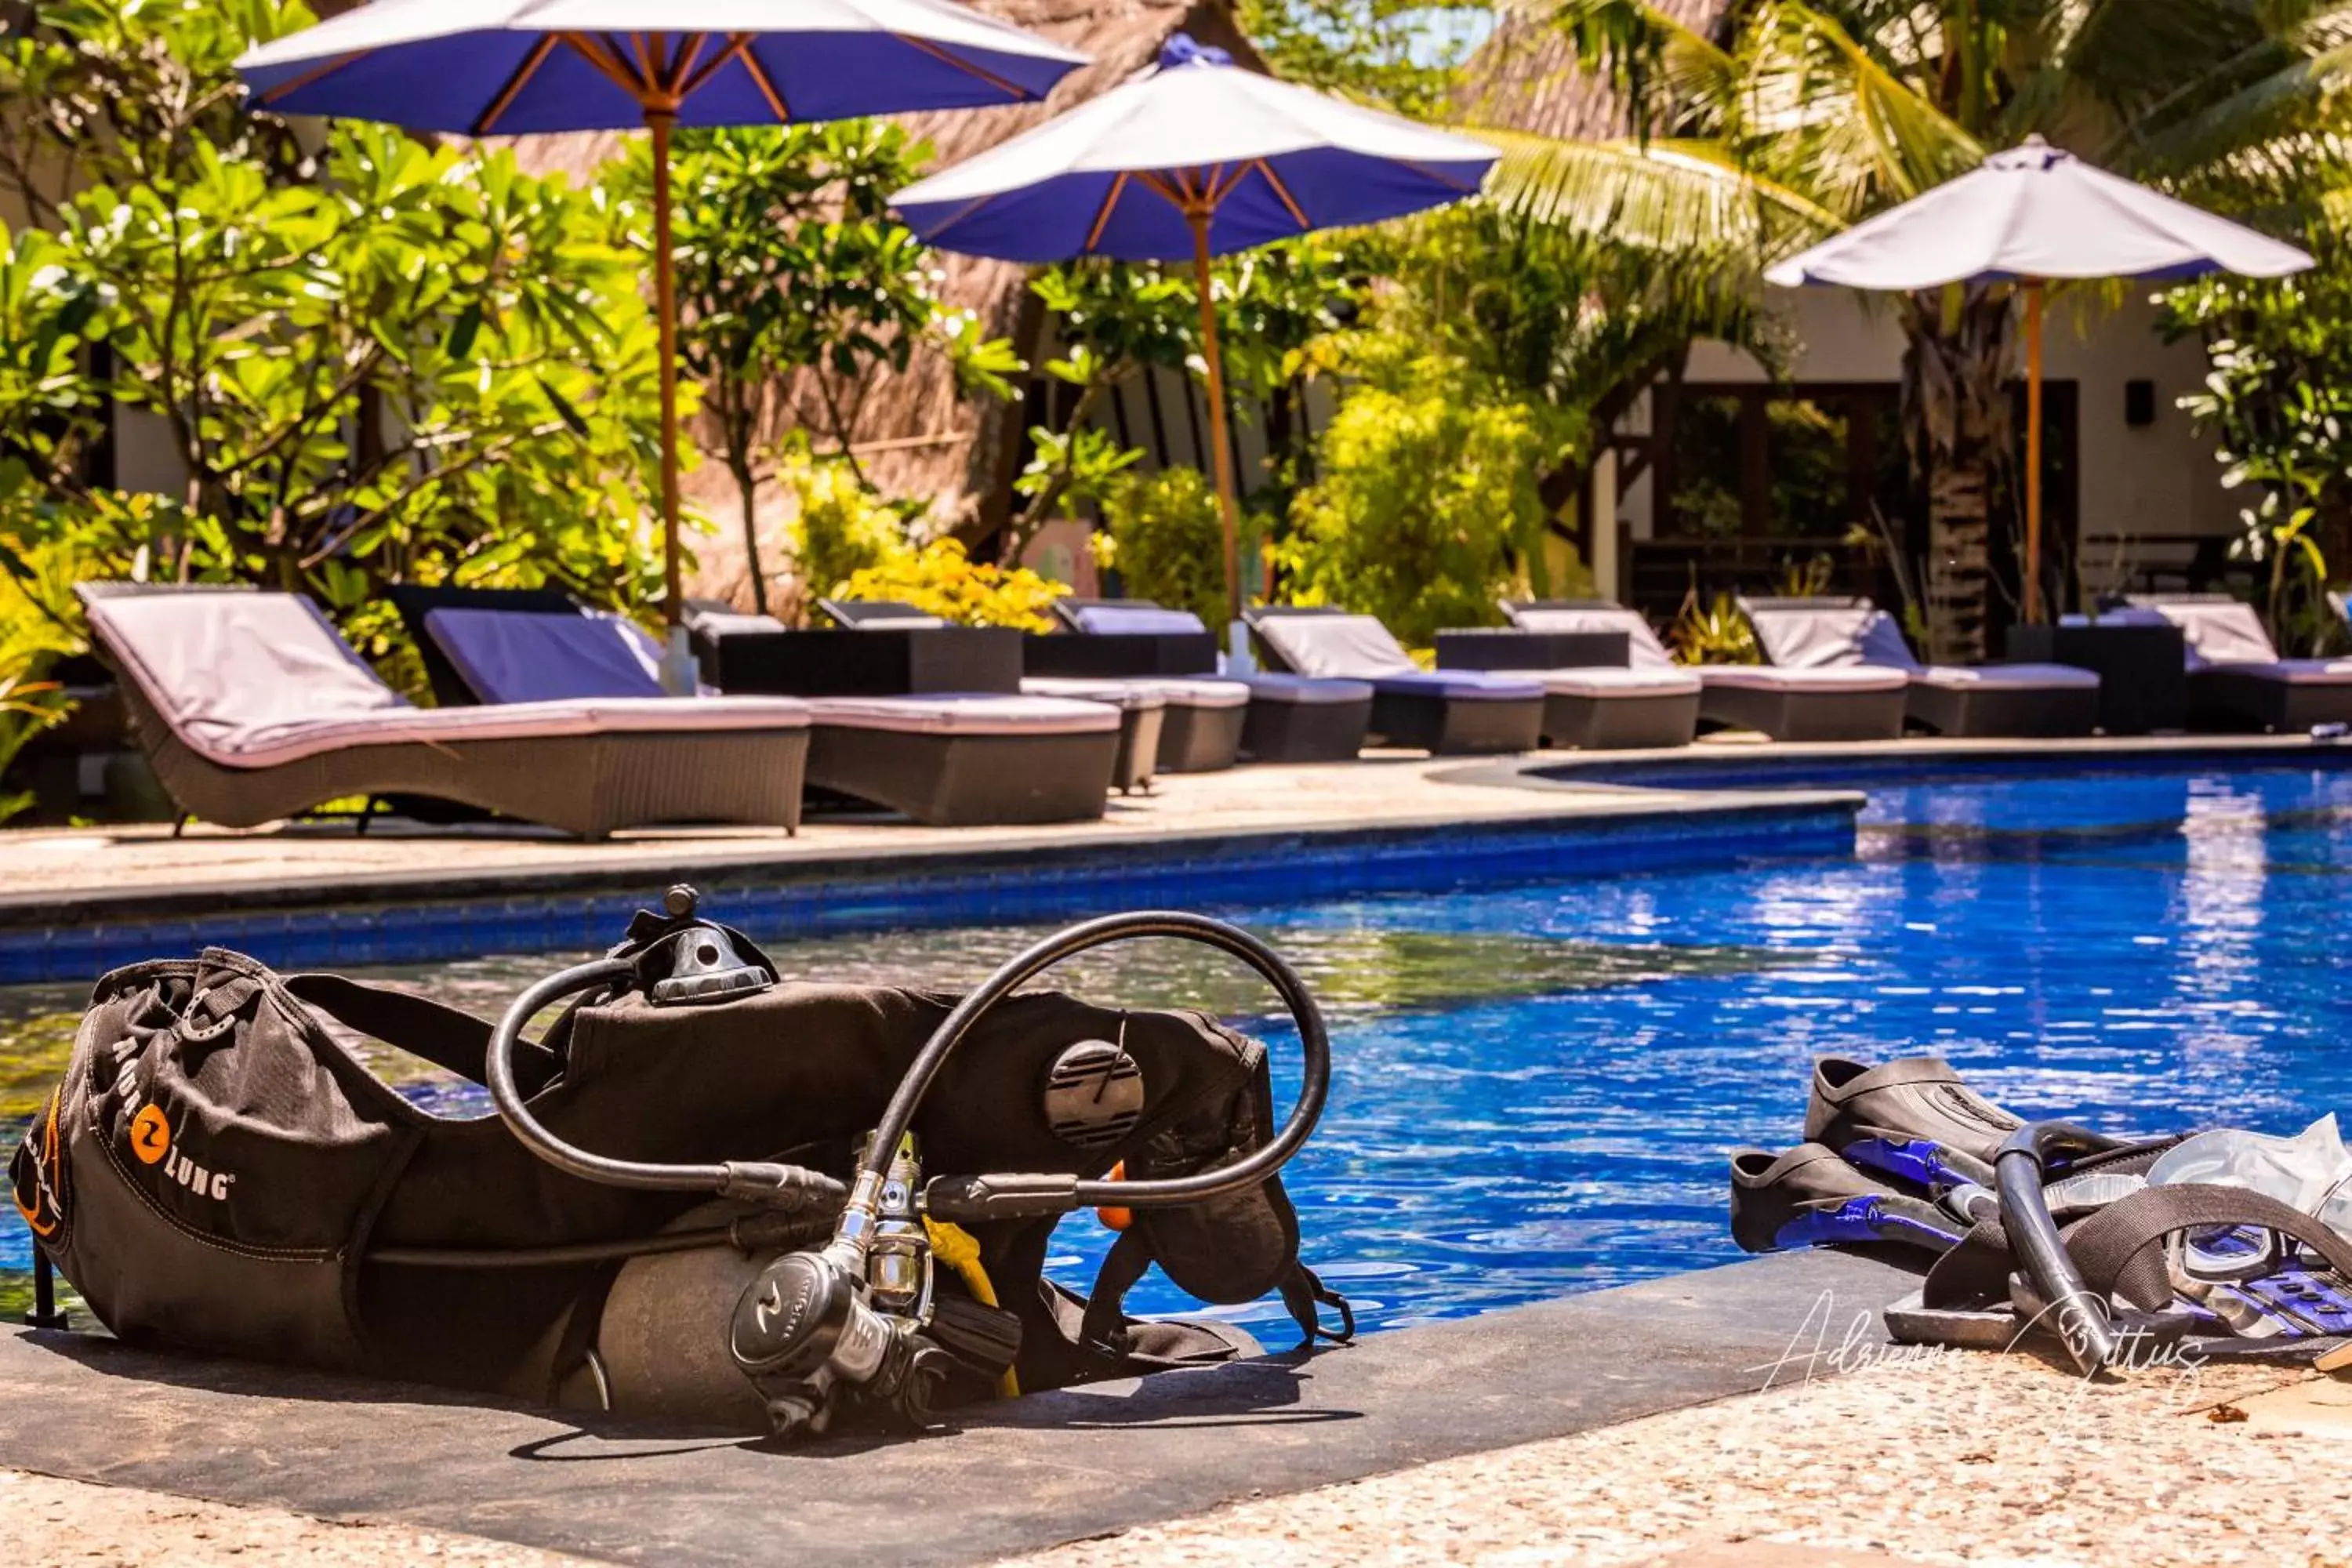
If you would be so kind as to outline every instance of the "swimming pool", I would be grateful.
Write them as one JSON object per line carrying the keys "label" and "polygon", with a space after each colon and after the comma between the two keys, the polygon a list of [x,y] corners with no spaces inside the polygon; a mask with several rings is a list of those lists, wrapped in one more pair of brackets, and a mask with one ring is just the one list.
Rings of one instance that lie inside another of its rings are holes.
{"label": "swimming pool", "polygon": [[[1854,855],[1224,909],[1297,956],[1333,1013],[1337,1081],[1325,1129],[1291,1171],[1309,1262],[1382,1329],[1475,1312],[1727,1260],[1722,1163],[1733,1146],[1797,1140],[1808,1061],[1816,1054],[1948,1056],[1997,1099],[2127,1131],[2223,1120],[2280,1131],[2352,1101],[2345,931],[2352,922],[2352,767],[2163,767],[2144,761],[2077,772],[1817,770],[1790,784],[1851,783],[1872,797]],[[850,978],[968,983],[1031,937],[1035,927],[887,932],[773,944],[787,970]],[[1257,994],[1216,962],[1144,946],[1076,965],[1072,988],[1133,1005],[1192,1001],[1249,1013]],[[19,1111],[61,1060],[75,993],[47,987],[0,992],[0,1105]],[[541,957],[388,972],[484,1012],[565,959]],[[1071,1222],[1055,1271],[1083,1287],[1106,1238],[1090,1222]],[[471,1109],[476,1093],[414,1077],[410,1091],[445,1110]],[[11,1217],[0,1229],[0,1269],[24,1268],[28,1237]],[[1183,1299],[1150,1282],[1130,1300],[1140,1310],[1179,1310]],[[1280,1340],[1278,1305],[1238,1312]]]}

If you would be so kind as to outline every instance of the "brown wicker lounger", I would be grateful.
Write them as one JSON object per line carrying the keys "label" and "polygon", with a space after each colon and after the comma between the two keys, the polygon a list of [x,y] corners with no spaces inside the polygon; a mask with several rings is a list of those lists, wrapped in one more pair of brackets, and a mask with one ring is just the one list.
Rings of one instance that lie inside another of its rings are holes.
{"label": "brown wicker lounger", "polygon": [[1418,668],[1393,636],[1374,617],[1318,607],[1269,606],[1246,610],[1244,617],[1259,647],[1277,667],[1304,678],[1363,681],[1374,692],[1370,731],[1391,745],[1443,754],[1516,752],[1534,749],[1539,742],[1546,699],[1543,685],[1520,672],[1430,671]]}
{"label": "brown wicker lounger", "polygon": [[1676,667],[1642,614],[1607,601],[1538,601],[1504,604],[1504,612],[1515,626],[1532,631],[1621,630],[1627,634],[1632,668],[1652,669],[1685,669],[1701,680],[1697,728],[1751,730],[1783,742],[1831,742],[1897,738],[1902,731],[1908,682],[1899,672],[1862,669],[1784,670],[1764,666],[1712,665]]}
{"label": "brown wicker lounger", "polygon": [[[937,826],[1096,819],[1103,815],[1120,735],[1120,713],[1105,704],[998,694],[794,698],[813,724],[806,769],[808,784],[888,808]],[[513,705],[553,691],[627,697],[656,693],[659,648],[641,630],[624,621],[579,613],[485,608],[477,597],[426,609],[417,621],[421,641],[435,647],[463,700]],[[719,708],[744,699],[703,698],[688,706]]]}
{"label": "brown wicker lounger", "polygon": [[2183,635],[2187,666],[2188,721],[2191,729],[2294,733],[2325,724],[2352,723],[2352,659],[2281,659],[2252,606],[2225,595],[2129,595],[2123,611],[2102,614],[2103,622],[2128,621],[2133,616],[2155,615],[2179,626]]}
{"label": "brown wicker lounger", "polygon": [[131,727],[166,790],[185,813],[228,826],[256,826],[344,797],[404,794],[448,800],[593,837],[625,827],[691,821],[723,821],[796,827],[810,732],[806,704],[759,700],[688,713],[667,701],[595,700],[457,710],[415,710],[377,679],[305,597],[238,589],[89,584],[79,587],[96,642],[119,673]]}
{"label": "brown wicker lounger", "polygon": [[1908,680],[1906,714],[1912,726],[1955,737],[2050,738],[2089,735],[2097,723],[2100,679],[2095,672],[2065,665],[2017,663],[1969,667],[1924,666],[1912,654],[1893,617],[1864,597],[1790,597],[1741,598],[1738,603],[1768,659],[1778,668],[1871,668],[1899,672]]}

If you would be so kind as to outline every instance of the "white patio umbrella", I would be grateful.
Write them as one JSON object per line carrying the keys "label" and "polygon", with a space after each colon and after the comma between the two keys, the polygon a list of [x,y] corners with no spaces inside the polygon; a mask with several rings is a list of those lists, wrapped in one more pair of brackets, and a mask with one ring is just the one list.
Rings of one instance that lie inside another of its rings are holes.
{"label": "white patio umbrella", "polygon": [[337,17],[255,48],[236,62],[257,105],[284,113],[349,117],[478,137],[646,127],[653,141],[656,308],[659,331],[662,503],[667,618],[676,628],[681,615],[674,288],[669,194],[669,150],[673,128],[800,123],[902,111],[1035,102],[1086,57],[948,0],[373,0]]}
{"label": "white patio umbrella", "polygon": [[1498,154],[1492,147],[1234,67],[1229,54],[1177,33],[1163,48],[1158,64],[1115,89],[896,195],[892,204],[919,236],[946,249],[1034,264],[1097,255],[1133,260],[1192,260],[1198,289],[1210,398],[1213,468],[1221,503],[1228,604],[1236,618],[1240,608],[1235,488],[1225,423],[1223,374],[1210,279],[1210,258],[1328,227],[1363,226],[1473,195]]}
{"label": "white patio umbrella", "polygon": [[1906,292],[1958,282],[2015,282],[2024,288],[2028,385],[2027,515],[2024,607],[2027,623],[2038,621],[2042,495],[2043,285],[2049,280],[2124,278],[2175,281],[2215,271],[2273,279],[2309,268],[2313,259],[2301,250],[2083,162],[2035,135],[2015,149],[1993,154],[1974,171],[1920,195],[1766,270],[1766,280],[1780,286],[1824,285]]}

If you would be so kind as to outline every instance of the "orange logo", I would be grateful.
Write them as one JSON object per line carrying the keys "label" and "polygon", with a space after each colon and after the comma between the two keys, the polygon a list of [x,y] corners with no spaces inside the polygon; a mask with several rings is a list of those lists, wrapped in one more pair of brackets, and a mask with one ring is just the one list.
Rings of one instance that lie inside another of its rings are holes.
{"label": "orange logo", "polygon": [[171,1134],[163,1111],[151,1103],[140,1110],[131,1123],[130,1137],[132,1152],[142,1163],[152,1165],[161,1161],[170,1149]]}

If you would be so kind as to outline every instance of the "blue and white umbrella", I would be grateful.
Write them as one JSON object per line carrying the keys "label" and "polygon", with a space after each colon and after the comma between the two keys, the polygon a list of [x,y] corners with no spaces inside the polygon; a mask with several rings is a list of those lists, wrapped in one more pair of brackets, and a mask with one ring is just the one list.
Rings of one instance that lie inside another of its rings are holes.
{"label": "blue and white umbrella", "polygon": [[252,50],[236,63],[257,104],[282,113],[351,117],[476,137],[646,127],[653,135],[656,312],[661,339],[662,487],[668,616],[675,624],[681,610],[677,524],[675,301],[669,202],[669,144],[674,127],[800,123],[897,111],[980,107],[1039,100],[1086,57],[946,0],[380,0]]}
{"label": "blue and white umbrella", "polygon": [[946,249],[1033,264],[1097,255],[1133,260],[1192,260],[1196,271],[1210,388],[1213,459],[1223,516],[1226,582],[1234,613],[1240,607],[1234,474],[1224,421],[1223,379],[1209,276],[1210,258],[1326,228],[1365,225],[1448,204],[1475,193],[1498,154],[1488,145],[1235,68],[1228,54],[1177,34],[1154,67],[1125,85],[898,194],[893,205],[918,235]]}
{"label": "blue and white umbrella", "polygon": [[1779,286],[1839,286],[1877,290],[1916,290],[1958,282],[2015,282],[2024,289],[2028,388],[2027,510],[2024,573],[2024,620],[2039,620],[2042,494],[2042,310],[2044,280],[2125,278],[2176,281],[2222,270],[2257,278],[2284,277],[2312,266],[2312,258],[2296,247],[2103,170],[2032,135],[2018,147],[1989,155],[1979,168],[1847,229],[1766,270],[1766,280]]}

